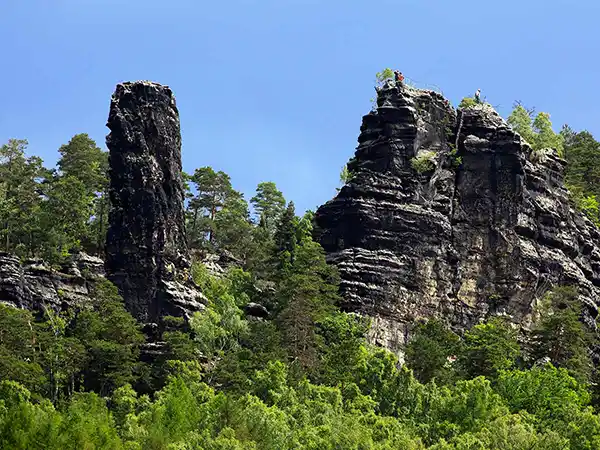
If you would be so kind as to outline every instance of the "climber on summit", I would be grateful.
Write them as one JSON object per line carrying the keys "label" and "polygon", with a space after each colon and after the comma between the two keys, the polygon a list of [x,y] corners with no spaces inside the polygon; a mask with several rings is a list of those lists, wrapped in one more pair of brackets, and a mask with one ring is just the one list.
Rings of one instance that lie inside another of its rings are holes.
{"label": "climber on summit", "polygon": [[480,95],[481,91],[482,90],[478,89],[477,90],[475,94],[475,99],[476,103],[481,103]]}
{"label": "climber on summit", "polygon": [[400,71],[396,70],[394,72],[394,77],[396,84],[397,85],[402,84],[404,80],[404,76],[403,75]]}

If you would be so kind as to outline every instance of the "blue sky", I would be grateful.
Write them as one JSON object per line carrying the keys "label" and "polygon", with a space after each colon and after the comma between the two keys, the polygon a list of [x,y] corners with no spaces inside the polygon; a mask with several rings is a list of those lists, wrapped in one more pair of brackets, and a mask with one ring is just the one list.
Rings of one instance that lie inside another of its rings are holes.
{"label": "blue sky", "polygon": [[600,135],[598,112],[600,108],[600,39],[597,32],[600,4],[597,0],[505,0],[501,2],[432,0],[395,1],[287,0],[224,1],[190,0],[0,0],[0,41],[4,63],[0,72],[0,143],[12,138],[29,139],[29,153],[43,157],[48,166],[56,163],[58,147],[77,133],[86,132],[105,149],[106,123],[111,95],[117,82],[146,79],[169,85],[176,95],[182,126],[184,171],[207,165],[231,174],[233,184],[250,198],[259,181],[275,181],[288,200],[294,200],[299,212],[316,207],[335,195],[340,168],[353,155],[362,115],[369,111],[375,73],[386,66],[398,68],[421,87],[438,86],[454,105],[480,87],[484,96],[506,117],[515,99],[550,113],[557,130],[564,123]]}

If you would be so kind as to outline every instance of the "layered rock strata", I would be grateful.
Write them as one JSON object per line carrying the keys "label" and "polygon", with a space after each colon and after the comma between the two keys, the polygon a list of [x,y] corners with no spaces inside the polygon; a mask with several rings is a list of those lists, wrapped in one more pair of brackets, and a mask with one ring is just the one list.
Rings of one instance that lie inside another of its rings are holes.
{"label": "layered rock strata", "polygon": [[328,260],[339,268],[345,309],[373,317],[372,340],[391,349],[401,348],[407,341],[409,324],[423,317],[445,317],[456,329],[465,329],[490,314],[508,315],[516,322],[528,327],[537,300],[553,285],[575,284],[579,287],[581,301],[586,305],[584,318],[594,327],[600,290],[600,234],[597,228],[571,205],[563,180],[565,163],[552,149],[536,153],[489,105],[479,105],[456,112],[441,94],[388,83],[378,91],[377,108],[363,117],[357,150],[349,165],[352,178],[335,197],[317,210],[315,235],[327,252]]}
{"label": "layered rock strata", "polygon": [[83,253],[74,255],[70,263],[57,270],[49,266],[41,260],[32,259],[21,262],[15,255],[0,253],[0,303],[36,311],[42,311],[46,308],[58,310],[80,306],[89,301],[89,296],[97,279],[103,278],[103,260]]}
{"label": "layered rock strata", "polygon": [[193,311],[202,309],[205,299],[191,281],[189,273],[190,266],[184,228],[184,191],[182,177],[180,124],[175,99],[169,87],[145,81],[120,83],[112,97],[107,127],[111,130],[106,140],[109,151],[110,183],[109,192],[111,204],[106,249],[106,275],[118,288],[129,311],[142,323],[156,323],[164,315],[184,316]]}

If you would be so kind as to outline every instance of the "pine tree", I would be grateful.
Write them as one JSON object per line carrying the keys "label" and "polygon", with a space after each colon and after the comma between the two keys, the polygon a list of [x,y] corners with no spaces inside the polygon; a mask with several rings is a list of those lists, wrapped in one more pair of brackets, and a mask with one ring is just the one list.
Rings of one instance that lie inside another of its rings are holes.
{"label": "pine tree", "polygon": [[214,223],[215,227],[214,236],[214,242],[216,247],[231,252],[234,256],[238,258],[246,265],[251,252],[254,250],[252,239],[252,227],[248,205],[242,194],[236,191],[232,189],[221,210],[217,212]]}
{"label": "pine tree", "polygon": [[256,212],[259,221],[264,221],[266,229],[273,234],[276,225],[280,217],[284,210],[286,204],[284,196],[277,188],[274,182],[262,182],[258,184],[256,191],[256,195],[250,200]]}
{"label": "pine tree", "polygon": [[338,295],[339,275],[335,268],[326,263],[324,251],[320,245],[308,239],[299,243],[294,251],[295,257],[286,274],[279,284],[277,294],[278,303],[274,309],[277,316],[276,320],[282,331],[284,345],[293,359],[305,370],[312,371],[318,367],[318,341],[315,326],[317,322],[333,312],[339,299]]}
{"label": "pine tree", "polygon": [[22,256],[28,255],[33,256],[40,244],[39,235],[39,213],[41,205],[41,189],[40,180],[49,173],[42,165],[42,160],[38,157],[25,157],[25,151],[28,141],[12,139],[0,148],[0,234],[2,238],[2,246],[6,252],[15,252]]}
{"label": "pine tree", "polygon": [[72,176],[62,176],[53,178],[49,183],[46,192],[47,199],[43,203],[41,207],[41,226],[44,239],[42,250],[44,257],[50,261],[55,262],[67,257],[69,252],[81,249],[81,239],[88,233],[88,222],[92,212],[93,203],[88,190],[82,181]]}
{"label": "pine tree", "polygon": [[567,369],[573,377],[580,381],[589,381],[591,374],[592,364],[588,349],[594,340],[592,335],[580,320],[581,312],[581,304],[578,299],[577,289],[573,287],[557,287],[547,294],[539,310],[540,318],[534,330],[532,337],[533,356],[537,359],[545,357],[549,358],[553,365]]}
{"label": "pine tree", "polygon": [[520,348],[517,338],[517,330],[510,325],[505,319],[494,317],[485,323],[476,325],[465,334],[462,344],[459,348],[457,363],[463,374],[467,378],[474,378],[482,375],[492,379],[496,377],[499,371],[513,368],[520,353]]}
{"label": "pine tree", "polygon": [[414,331],[414,334],[406,348],[406,363],[414,372],[416,378],[424,384],[435,378],[438,383],[447,383],[453,380],[454,370],[451,363],[451,358],[455,356],[458,350],[459,342],[459,337],[445,326],[442,322],[436,319],[432,319],[424,323],[419,324]]}
{"label": "pine tree", "polygon": [[104,192],[108,183],[108,154],[100,149],[96,144],[86,133],[75,135],[67,144],[63,145],[58,149],[61,156],[57,163],[61,176],[71,176],[81,181],[86,188],[91,194],[99,192]]}
{"label": "pine tree", "polygon": [[192,246],[202,247],[206,242],[213,244],[214,239],[215,221],[216,215],[225,205],[229,198],[239,194],[234,191],[232,187],[229,175],[221,171],[215,172],[212,168],[207,166],[195,170],[194,174],[188,178],[194,183],[197,194],[191,197],[188,208],[191,212],[188,214],[189,220],[188,229],[189,241]]}
{"label": "pine tree", "polygon": [[283,275],[289,267],[293,264],[295,252],[297,244],[297,233],[298,221],[295,212],[295,207],[293,202],[290,201],[285,211],[281,216],[276,228],[274,237],[277,268]]}

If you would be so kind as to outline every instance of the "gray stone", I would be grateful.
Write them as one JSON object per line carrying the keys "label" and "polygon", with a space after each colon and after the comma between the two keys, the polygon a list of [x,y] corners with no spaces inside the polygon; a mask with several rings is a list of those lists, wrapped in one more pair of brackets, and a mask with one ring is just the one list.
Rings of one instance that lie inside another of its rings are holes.
{"label": "gray stone", "polygon": [[189,270],[190,266],[184,227],[184,194],[181,159],[181,141],[179,116],[174,97],[169,87],[145,81],[118,84],[112,99],[107,126],[111,131],[106,140],[109,151],[110,183],[109,192],[111,204],[106,250],[106,270],[108,279],[115,283],[124,299],[127,309],[142,323],[155,323],[164,315],[185,316],[204,307],[205,298],[191,281]]}
{"label": "gray stone", "polygon": [[21,263],[18,257],[5,253],[0,253],[0,303],[41,312],[46,308],[57,310],[81,307],[89,303],[89,296],[97,279],[103,279],[102,260],[82,253],[74,255],[69,263],[59,270],[55,270],[40,260],[27,260]]}
{"label": "gray stone", "polygon": [[[420,318],[444,317],[458,330],[464,330],[488,315],[505,314],[526,328],[530,325],[534,305],[550,287],[562,284],[577,284],[589,324],[593,327],[600,290],[600,232],[588,219],[571,206],[563,181],[565,162],[552,149],[536,154],[490,106],[478,106],[456,112],[439,93],[388,84],[378,91],[377,109],[364,116],[355,156],[348,165],[353,177],[332,200],[319,208],[316,214],[315,236],[326,250],[328,261],[340,268],[343,309],[374,317],[371,341],[392,349],[400,349],[408,339],[408,325]],[[428,173],[418,173],[410,164],[411,159],[426,152],[431,155],[436,169]]]}

